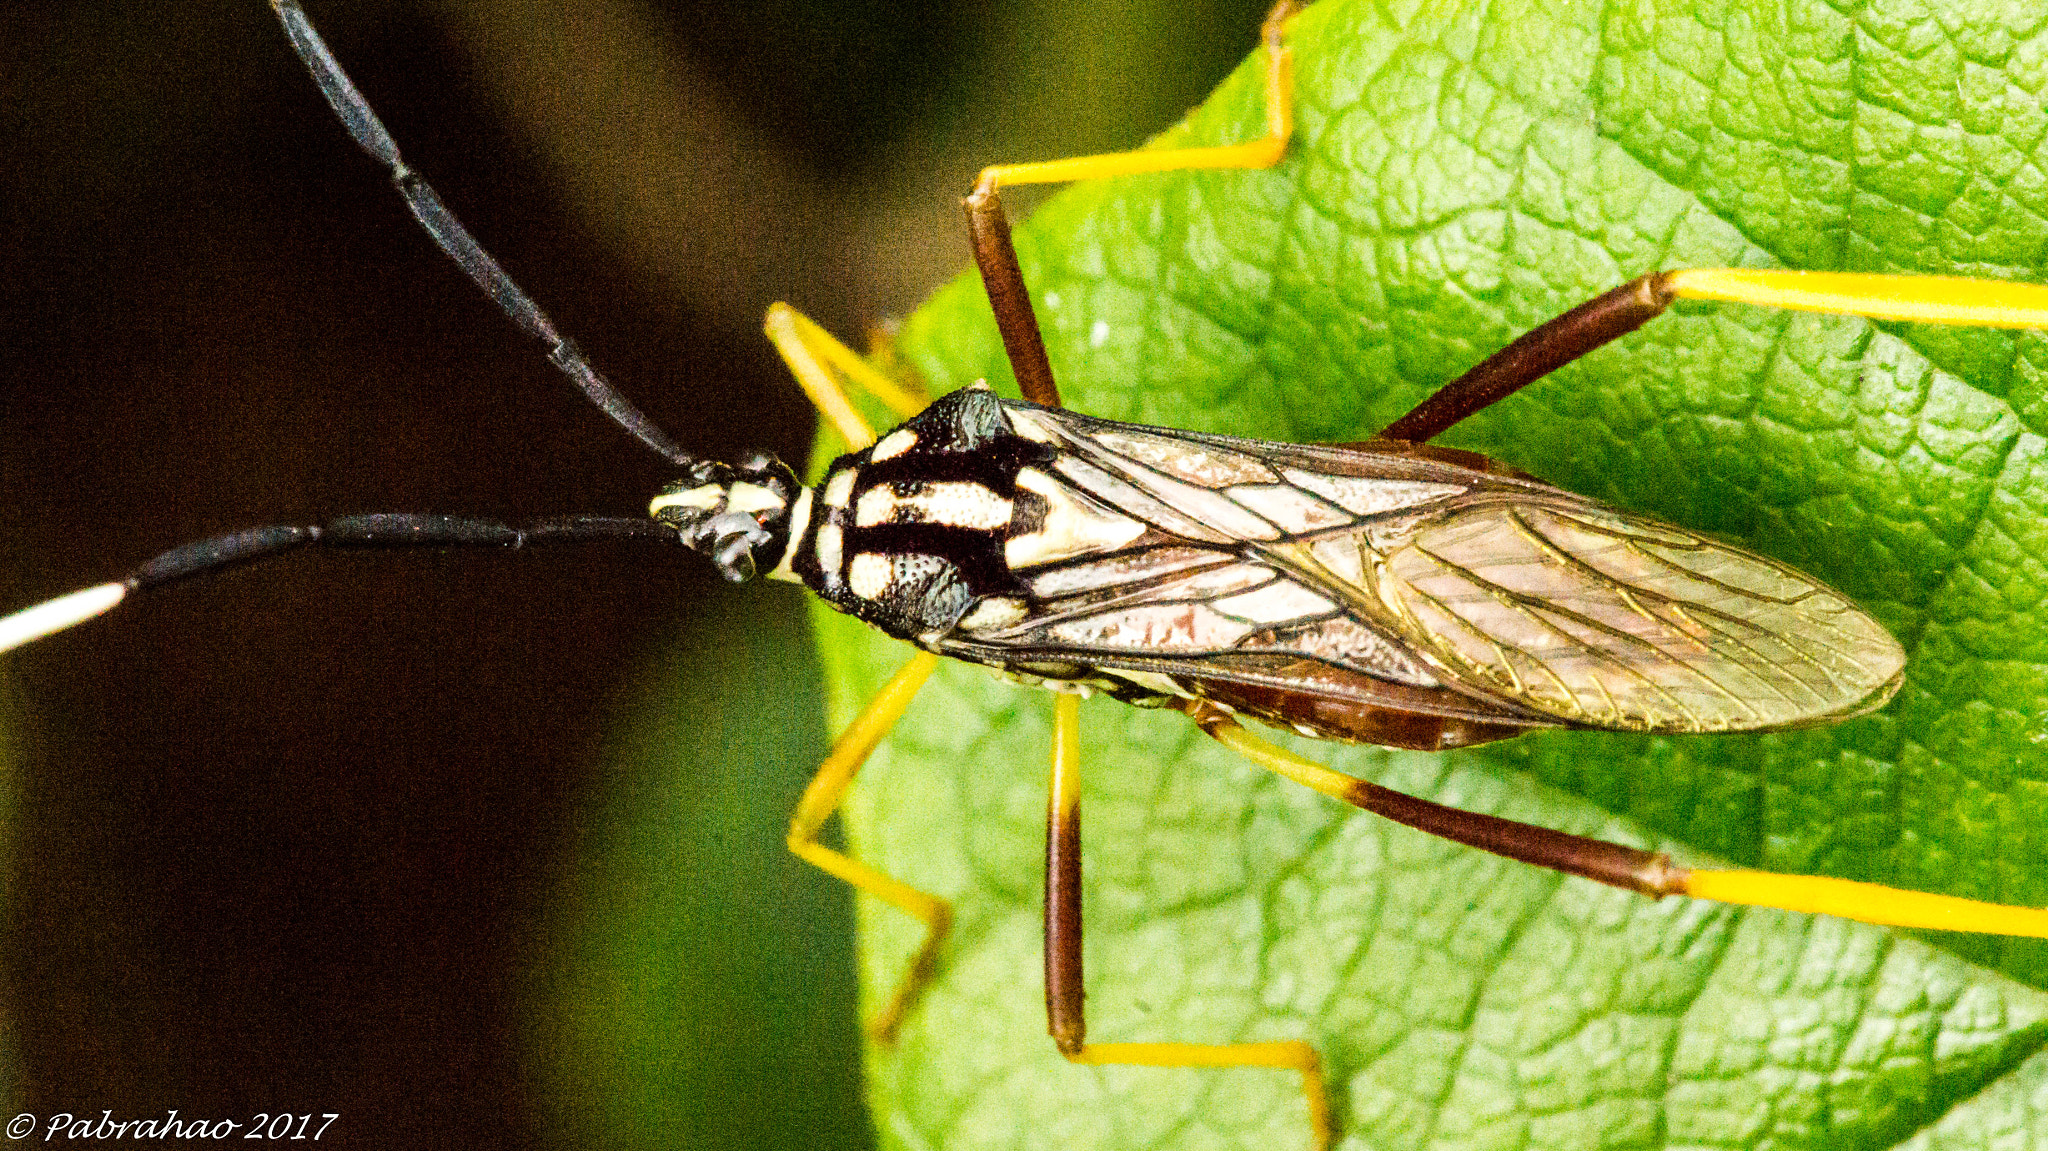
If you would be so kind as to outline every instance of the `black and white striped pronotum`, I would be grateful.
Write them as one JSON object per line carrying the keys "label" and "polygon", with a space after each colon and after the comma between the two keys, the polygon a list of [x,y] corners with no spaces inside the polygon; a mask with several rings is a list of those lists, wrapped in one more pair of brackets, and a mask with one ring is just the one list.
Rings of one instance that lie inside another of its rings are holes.
{"label": "black and white striped pronotum", "polygon": [[735,577],[755,569],[806,585],[835,607],[931,652],[992,667],[1026,682],[1106,694],[1142,706],[1198,698],[1318,737],[1432,749],[1484,742],[1543,725],[1683,733],[1793,727],[1860,714],[1883,704],[1897,687],[1904,654],[1890,634],[1836,591],[1778,562],[1583,498],[1468,453],[1390,442],[1341,447],[1283,444],[1122,424],[1001,397],[982,385],[947,395],[867,449],[837,458],[815,488],[799,488],[786,466],[769,459],[676,482],[651,507]]}

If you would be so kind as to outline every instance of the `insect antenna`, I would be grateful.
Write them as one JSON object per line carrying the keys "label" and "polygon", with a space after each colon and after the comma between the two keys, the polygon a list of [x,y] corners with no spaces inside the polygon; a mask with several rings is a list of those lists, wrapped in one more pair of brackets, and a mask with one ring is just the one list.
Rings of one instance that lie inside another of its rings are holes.
{"label": "insect antenna", "polygon": [[[52,599],[0,618],[0,653],[59,631],[110,610],[130,594],[312,546],[339,547],[474,547],[519,548],[548,543],[629,540],[712,548],[713,559],[732,576],[752,572],[752,555],[740,553],[762,534],[756,528],[734,542],[715,532],[695,538],[651,519],[577,515],[552,518],[520,526],[483,518],[434,514],[384,513],[339,517],[320,524],[266,526],[241,530],[183,545],[156,556],[125,577]],[[690,475],[719,466],[686,451],[619,393],[448,209],[431,186],[404,161],[392,136],[333,56],[297,0],[271,0],[293,48],[356,143],[386,168],[414,217],[437,244],[521,328],[547,346],[549,359],[604,413],[646,445]]]}
{"label": "insect antenna", "polygon": [[700,458],[684,450],[634,406],[607,381],[573,341],[561,335],[550,319],[445,206],[433,188],[403,160],[395,141],[329,50],[297,0],[270,0],[294,48],[327,101],[360,147],[386,168],[413,215],[441,249],[522,329],[548,346],[548,358],[603,412],[654,451],[681,467],[693,465]]}
{"label": "insect antenna", "polygon": [[191,577],[277,556],[308,546],[343,548],[410,547],[488,547],[514,549],[553,543],[624,540],[687,546],[681,534],[667,525],[648,518],[577,515],[549,518],[520,527],[484,518],[436,514],[380,513],[343,516],[315,525],[274,525],[245,529],[185,544],[156,556],[125,577],[52,599],[0,618],[0,653],[105,613],[133,592],[153,590]]}

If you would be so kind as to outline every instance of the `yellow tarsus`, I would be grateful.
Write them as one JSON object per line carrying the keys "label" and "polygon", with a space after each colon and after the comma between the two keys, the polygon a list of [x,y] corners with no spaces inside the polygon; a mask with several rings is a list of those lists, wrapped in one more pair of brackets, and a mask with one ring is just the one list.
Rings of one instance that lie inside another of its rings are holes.
{"label": "yellow tarsus", "polygon": [[1266,54],[1265,82],[1266,136],[1241,144],[1200,148],[1146,150],[991,166],[982,170],[977,186],[989,188],[1011,185],[1066,182],[1170,171],[1228,169],[1261,169],[1273,167],[1285,154],[1293,132],[1292,56],[1283,36],[1284,24],[1302,6],[1292,0],[1283,0],[1272,9],[1262,27],[1262,40]]}
{"label": "yellow tarsus", "polygon": [[815,841],[820,828],[842,801],[860,767],[902,715],[937,666],[939,657],[921,651],[901,669],[842,733],[800,799],[792,817],[786,844],[792,853],[832,875],[903,910],[926,924],[926,937],[886,1008],[869,1024],[869,1032],[882,1042],[889,1042],[935,971],[937,954],[951,927],[951,906],[941,899]]}
{"label": "yellow tarsus", "polygon": [[1774,269],[1722,268],[1677,270],[1663,274],[1664,287],[1678,297],[1740,302],[1786,309],[1866,316],[1874,319],[1955,325],[2022,328],[2048,326],[2048,286],[1954,277],[1795,271]]}
{"label": "yellow tarsus", "polygon": [[1872,924],[1985,934],[2048,938],[2048,910],[1998,904],[1829,877],[1791,875],[1749,870],[1691,870],[1682,885],[1685,895],[1727,903],[1829,915]]}
{"label": "yellow tarsus", "polygon": [[1334,1120],[1319,1054],[1309,1044],[1298,1039],[1221,1045],[1178,1043],[1133,1043],[1089,1044],[1066,1058],[1077,1064],[1201,1068],[1262,1067],[1294,1071],[1301,1076],[1301,1087],[1307,1102],[1314,1151],[1328,1151],[1335,1138]]}

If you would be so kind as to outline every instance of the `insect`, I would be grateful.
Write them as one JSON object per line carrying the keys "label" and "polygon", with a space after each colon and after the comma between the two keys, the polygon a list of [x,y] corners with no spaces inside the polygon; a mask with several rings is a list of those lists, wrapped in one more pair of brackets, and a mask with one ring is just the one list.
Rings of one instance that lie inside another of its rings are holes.
{"label": "insect", "polygon": [[[684,487],[684,489],[680,489],[680,492],[676,492],[676,496],[679,498],[686,498],[690,492],[696,492],[697,487]],[[934,434],[934,430],[928,426],[925,428],[920,428],[920,432],[918,432],[918,436],[930,436],[930,434]],[[885,582],[880,582],[877,585],[877,590],[887,590],[891,584],[885,580]],[[903,449],[899,449],[899,451],[908,451],[919,445],[914,443],[907,446],[903,446]],[[726,555],[727,563],[732,563],[738,558],[733,555]],[[967,399],[963,399],[963,403],[967,403],[967,401],[973,401],[973,397],[967,397]],[[1221,449],[1217,449],[1217,451],[1230,451],[1227,448],[1227,444]],[[868,598],[868,600],[873,600],[878,596],[864,596],[864,598]],[[854,496],[854,492],[848,492],[848,498],[852,498]],[[687,501],[681,506],[690,506]],[[1128,435],[1131,432],[1121,432],[1119,433]],[[852,584],[852,580],[848,580],[848,584]],[[1876,692],[1876,688],[1872,688],[1872,692]],[[711,516],[711,518],[717,518],[717,516]],[[886,445],[889,440],[885,440]],[[1022,412],[1022,410],[1018,410],[1018,412]],[[827,496],[827,500],[829,500],[829,496]]]}

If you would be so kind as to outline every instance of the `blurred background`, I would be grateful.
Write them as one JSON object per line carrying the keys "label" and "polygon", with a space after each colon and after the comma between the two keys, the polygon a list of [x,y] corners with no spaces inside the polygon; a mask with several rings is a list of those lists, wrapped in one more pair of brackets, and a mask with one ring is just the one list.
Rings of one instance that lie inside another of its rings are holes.
{"label": "blurred background", "polygon": [[[305,554],[169,591],[0,663],[7,857],[0,1076],[10,1110],[248,1120],[258,1113],[342,1113],[321,1141],[353,1146],[865,1147],[847,895],[782,853],[788,807],[826,744],[799,597],[791,588],[726,588],[682,551],[585,548],[520,554]],[[113,577],[166,547],[234,528],[372,510],[451,511],[519,519],[576,511],[635,515],[665,478],[663,464],[590,409],[418,231],[379,170],[351,147],[258,0],[195,0],[174,5],[13,0],[0,20],[0,610]],[[631,399],[691,448],[724,457],[757,446],[803,458],[813,419],[757,329],[765,305],[786,298],[853,342],[967,264],[955,200],[982,163],[1127,147],[1172,122],[1253,46],[1257,0],[690,3],[335,0],[308,9],[419,170]]]}

